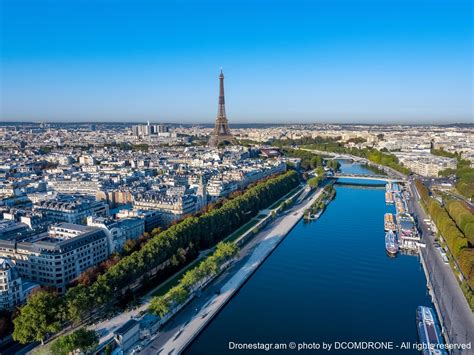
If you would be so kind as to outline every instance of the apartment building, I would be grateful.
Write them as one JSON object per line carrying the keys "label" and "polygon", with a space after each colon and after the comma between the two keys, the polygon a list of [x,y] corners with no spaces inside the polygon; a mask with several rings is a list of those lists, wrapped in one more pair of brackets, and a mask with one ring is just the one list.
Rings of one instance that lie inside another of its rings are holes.
{"label": "apartment building", "polygon": [[158,210],[161,214],[161,225],[166,226],[174,221],[179,219],[188,214],[193,214],[196,210],[197,205],[195,196],[186,194],[178,195],[171,195],[155,191],[147,191],[146,193],[138,194],[135,197],[133,204],[135,209],[152,210]]}
{"label": "apartment building", "polygon": [[126,241],[130,239],[137,239],[145,232],[145,224],[144,219],[138,218],[127,218],[118,220],[114,220],[110,218],[98,217],[93,217],[91,216],[87,218],[87,225],[93,227],[98,227],[105,231],[109,239],[109,249],[110,253],[117,251],[121,251]]}
{"label": "apartment building", "polygon": [[103,229],[67,223],[62,223],[50,227],[49,231],[44,233],[25,238],[20,238],[13,240],[0,240],[0,257],[12,259],[17,266],[19,275],[26,280],[38,283],[42,285],[54,287],[61,293],[65,292],[67,285],[88,268],[106,260],[110,254],[108,237]]}
{"label": "apartment building", "polygon": [[427,177],[438,177],[440,172],[446,169],[456,169],[457,164],[457,160],[454,158],[442,157],[433,155],[428,153],[406,152],[395,152],[396,155],[401,163],[412,171],[416,174]]}
{"label": "apartment building", "polygon": [[52,222],[64,222],[76,224],[84,224],[87,217],[90,216],[102,216],[107,217],[109,214],[109,207],[107,203],[103,201],[96,201],[91,199],[77,198],[72,198],[64,200],[58,199],[44,201],[40,201],[34,204],[33,210],[42,213]]}
{"label": "apartment building", "polygon": [[48,181],[48,187],[52,190],[60,193],[71,194],[82,194],[87,195],[94,196],[103,189],[103,184],[99,181],[90,180],[72,179],[58,179]]}
{"label": "apartment building", "polygon": [[0,258],[0,310],[12,310],[17,306],[25,302],[26,298],[30,295],[32,291],[40,286],[36,283],[30,282],[22,280],[20,276],[17,268],[13,261],[7,258]]}
{"label": "apartment building", "polygon": [[160,227],[161,223],[161,213],[156,210],[135,210],[137,209],[129,210],[123,209],[116,214],[116,218],[120,219],[134,217],[138,218],[143,219],[144,223],[144,228],[145,232],[151,232],[155,228]]}

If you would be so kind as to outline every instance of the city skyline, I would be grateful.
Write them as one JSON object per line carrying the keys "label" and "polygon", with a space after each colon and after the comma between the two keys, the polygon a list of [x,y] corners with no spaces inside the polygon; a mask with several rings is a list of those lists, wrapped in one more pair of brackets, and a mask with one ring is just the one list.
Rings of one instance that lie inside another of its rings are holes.
{"label": "city skyline", "polygon": [[214,120],[217,77],[221,65],[226,73],[227,108],[230,124],[265,123],[273,124],[318,123],[441,124],[470,122],[473,118],[472,93],[472,6],[469,1],[395,1],[381,2],[363,1],[271,2],[232,1],[223,5],[210,0],[198,4],[142,1],[138,7],[125,0],[111,6],[109,2],[3,1],[2,6],[0,121],[100,122],[162,122],[196,124],[211,124]]}
{"label": "city skyline", "polygon": [[233,354],[237,352],[379,352],[447,354],[471,354],[474,341],[474,199],[473,0],[0,0],[0,354],[122,354],[126,355]]}

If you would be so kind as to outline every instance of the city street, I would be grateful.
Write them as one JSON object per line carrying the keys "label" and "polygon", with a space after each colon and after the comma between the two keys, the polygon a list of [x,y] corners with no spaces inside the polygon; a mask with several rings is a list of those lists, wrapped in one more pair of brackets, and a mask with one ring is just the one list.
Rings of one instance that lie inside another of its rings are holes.
{"label": "city street", "polygon": [[429,231],[428,226],[424,220],[428,218],[420,205],[413,181],[410,181],[410,188],[414,193],[408,201],[409,211],[417,216],[418,227],[422,235],[422,238],[427,247],[420,249],[428,270],[428,276],[442,314],[442,321],[449,338],[449,342],[453,344],[474,343],[474,315],[469,306],[462,292],[457,279],[450,267],[444,263],[438,251],[433,244],[435,242],[433,234]]}

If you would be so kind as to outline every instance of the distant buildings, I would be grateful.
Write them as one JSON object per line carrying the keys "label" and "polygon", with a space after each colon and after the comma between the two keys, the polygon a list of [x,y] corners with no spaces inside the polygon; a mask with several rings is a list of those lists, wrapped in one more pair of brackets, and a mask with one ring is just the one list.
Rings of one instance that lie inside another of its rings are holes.
{"label": "distant buildings", "polygon": [[102,182],[95,180],[67,179],[56,179],[48,181],[48,186],[50,189],[59,193],[68,194],[82,194],[92,196],[96,196],[97,192],[102,190]]}
{"label": "distant buildings", "polygon": [[168,136],[169,131],[169,127],[167,125],[159,124],[154,124],[150,125],[149,121],[147,125],[136,125],[132,126],[132,131],[135,136],[140,137],[154,135]]}
{"label": "distant buildings", "polygon": [[97,201],[89,199],[79,198],[70,198],[68,199],[58,199],[42,201],[39,202],[34,205],[33,210],[43,214],[52,222],[66,222],[76,224],[85,224],[86,218],[90,216],[109,216],[109,206],[103,201]]}
{"label": "distant buildings", "polygon": [[142,142],[148,144],[184,144],[190,142],[189,137],[185,136],[180,136],[175,132],[171,132],[169,126],[161,124],[150,124],[149,121],[147,125],[135,125],[131,127],[132,134],[138,142]]}
{"label": "distant buildings", "polygon": [[116,218],[121,219],[121,218],[136,217],[142,219],[144,222],[144,228],[145,232],[151,232],[152,230],[161,226],[161,213],[156,210],[139,210],[135,209],[133,210],[121,210],[116,214]]}
{"label": "distant buildings", "polygon": [[395,154],[398,158],[401,163],[415,173],[422,176],[429,177],[438,177],[440,172],[447,169],[456,169],[457,164],[457,160],[455,158],[451,158],[436,156],[429,153],[421,152],[420,153],[416,152],[395,152]]}
{"label": "distant buildings", "polygon": [[87,166],[96,165],[97,161],[95,157],[90,155],[81,155],[79,158],[79,164]]}
{"label": "distant buildings", "polygon": [[153,191],[149,191],[136,196],[133,204],[135,209],[152,210],[160,211],[161,223],[163,226],[167,226],[174,221],[179,219],[189,214],[196,213],[197,199],[190,195],[178,195],[180,194],[171,195],[164,193]]}

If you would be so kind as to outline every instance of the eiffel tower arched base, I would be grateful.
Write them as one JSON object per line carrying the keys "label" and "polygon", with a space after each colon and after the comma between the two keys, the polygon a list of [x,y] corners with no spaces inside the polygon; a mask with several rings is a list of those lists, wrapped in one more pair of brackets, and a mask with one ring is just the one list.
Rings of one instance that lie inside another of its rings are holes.
{"label": "eiffel tower arched base", "polygon": [[227,144],[233,145],[237,145],[238,143],[236,139],[231,135],[211,135],[208,141],[208,145],[211,146],[216,147],[222,144],[229,145]]}

